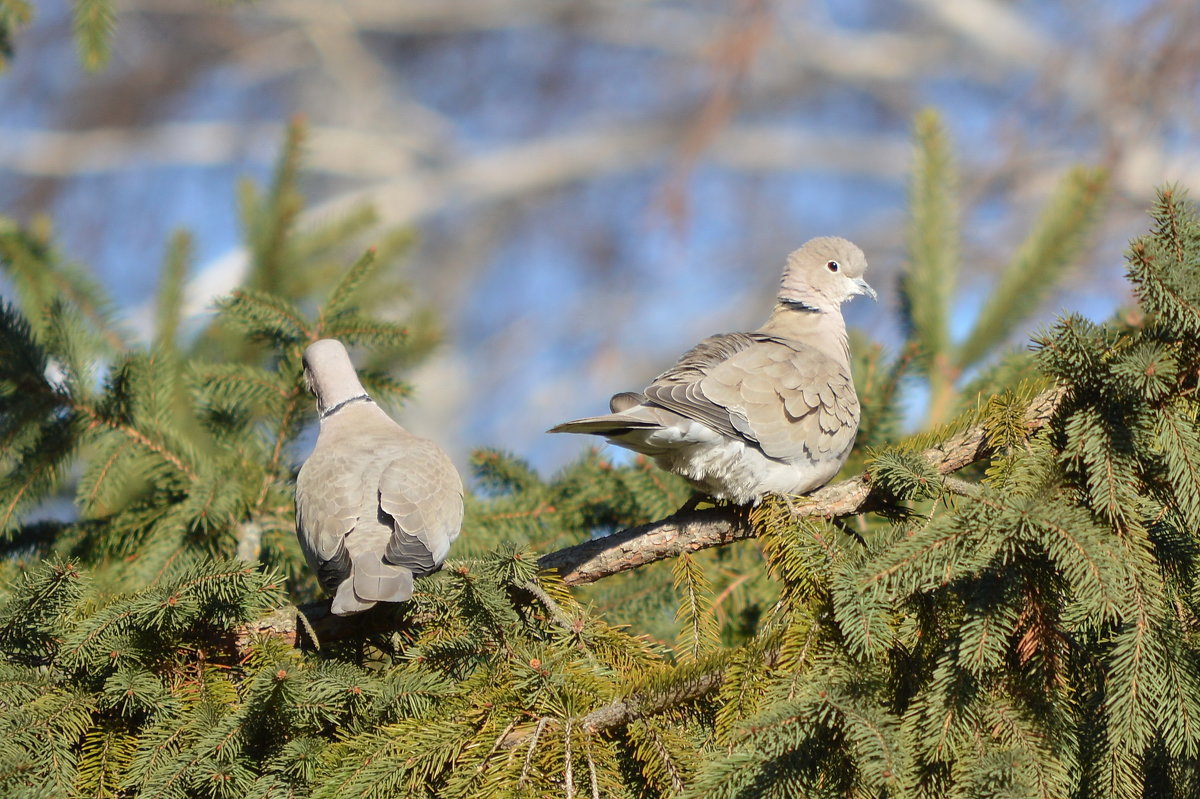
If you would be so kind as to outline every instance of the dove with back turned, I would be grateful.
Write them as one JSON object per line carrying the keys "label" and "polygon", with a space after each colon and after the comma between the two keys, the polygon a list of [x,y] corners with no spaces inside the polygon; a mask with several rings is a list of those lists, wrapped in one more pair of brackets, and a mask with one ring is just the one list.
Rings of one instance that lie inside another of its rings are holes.
{"label": "dove with back turned", "polygon": [[805,494],[831,481],[847,459],[857,432],[860,410],[851,374],[847,333],[840,305],[856,295],[877,296],[863,278],[868,263],[860,247],[839,237],[814,238],[788,256],[774,310],[758,331],[712,335],[685,353],[673,367],[656,377],[644,391],[616,394],[610,401],[611,414],[562,423],[549,431],[593,434],[652,458],[660,467],[683,477],[697,490],[718,500],[757,504],[766,493]]}
{"label": "dove with back turned", "polygon": [[334,595],[330,612],[341,616],[361,612],[380,602],[403,602],[411,597],[414,578],[438,571],[459,532],[464,511],[462,482],[452,462],[435,443],[414,435],[391,419],[365,392],[343,344],[329,338],[311,344],[304,353],[304,379],[316,397],[320,428],[315,448],[301,468],[296,481],[297,534],[305,557],[324,589]]}

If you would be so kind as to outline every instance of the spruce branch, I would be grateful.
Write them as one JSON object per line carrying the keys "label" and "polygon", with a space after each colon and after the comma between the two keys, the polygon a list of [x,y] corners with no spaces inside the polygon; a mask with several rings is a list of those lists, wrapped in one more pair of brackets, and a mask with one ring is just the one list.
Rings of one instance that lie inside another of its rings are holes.
{"label": "spruce branch", "polygon": [[534,580],[528,580],[521,586],[541,602],[550,614],[551,621],[560,628],[568,632],[578,632],[577,623],[582,625],[582,620],[578,621],[565,611],[557,601]]}
{"label": "spruce branch", "polygon": [[47,242],[24,229],[0,231],[0,266],[9,280],[28,321],[42,334],[49,323],[49,315],[34,312],[48,308],[59,298],[85,319],[107,348],[114,352],[124,351],[129,345],[112,320],[114,305],[112,300],[84,269],[61,263],[60,259]]}
{"label": "spruce branch", "polygon": [[305,399],[305,391],[298,385],[294,385],[286,396],[286,404],[280,420],[268,467],[264,473],[258,496],[255,502],[255,507],[261,509],[270,495],[270,488],[278,476],[285,446],[288,440],[288,432],[295,422],[297,415],[303,412],[302,404]]}
{"label": "spruce branch", "polygon": [[[567,585],[585,584],[667,558],[752,537],[755,533],[745,513],[733,505],[679,513],[657,521],[620,531],[604,537],[590,540],[544,555],[539,560],[539,567],[548,570],[557,570]],[[854,480],[830,488],[839,489]],[[865,499],[865,484],[860,492]]]}
{"label": "spruce branch", "polygon": [[[636,719],[655,715],[706,696],[719,688],[724,679],[727,668],[718,668],[695,677],[679,688],[664,692],[641,695],[615,700],[585,715],[579,722],[579,726],[590,733],[595,734],[626,726]],[[771,666],[777,657],[777,652],[767,652],[766,662]]]}
{"label": "spruce branch", "polygon": [[930,370],[932,361],[949,353],[949,342],[947,316],[958,272],[958,220],[954,198],[958,177],[946,132],[939,115],[928,109],[918,114],[914,124],[915,147],[913,173],[909,193],[912,218],[907,232],[909,261],[902,276],[904,320],[918,349],[918,363],[923,369]]}
{"label": "spruce branch", "polygon": [[96,71],[106,64],[109,59],[112,35],[115,24],[115,14],[111,0],[77,0],[74,4],[74,13],[73,26],[78,45],[81,60],[88,71]]}
{"label": "spruce branch", "polygon": [[1039,224],[1032,230],[991,292],[970,333],[954,355],[954,369],[960,372],[977,363],[1013,332],[1061,281],[1067,270],[1078,261],[1087,244],[1107,197],[1108,175],[1102,170],[1077,167],[1065,175],[1040,218]]}
{"label": "spruce branch", "polygon": [[177,231],[171,239],[166,259],[159,280],[156,308],[155,345],[167,349],[174,349],[183,315],[184,285],[194,252],[194,245],[191,235],[184,231]]}
{"label": "spruce branch", "polygon": [[[665,692],[640,695],[614,700],[587,714],[578,720],[578,726],[586,732],[594,735],[626,726],[637,719],[655,715],[703,697],[717,690],[723,682],[726,669],[718,668],[698,675],[681,686]],[[499,748],[509,749],[520,744],[532,735],[538,735],[546,726],[557,723],[555,719],[541,717],[534,728],[512,729],[500,740]],[[767,653],[769,658],[777,653]]]}
{"label": "spruce branch", "polygon": [[944,487],[947,492],[961,496],[972,497],[978,495],[980,489],[979,485],[959,478],[950,477],[946,477],[943,482]]}
{"label": "spruce branch", "polygon": [[[664,690],[642,692],[616,699],[579,718],[576,724],[586,733],[594,735],[625,727],[636,720],[657,715],[707,696],[720,688],[732,663],[727,661],[708,669],[699,670],[688,678]],[[509,749],[518,745],[533,733],[534,729],[527,727],[523,729],[511,729],[500,739],[499,748]],[[762,651],[761,665],[769,669],[778,664],[781,651],[778,647]],[[557,720],[544,717],[538,720],[536,729],[540,731],[548,724],[555,724]]]}
{"label": "spruce branch", "polygon": [[148,451],[155,453],[193,483],[201,479],[195,469],[185,461],[180,454],[172,450],[165,444],[153,439],[133,425],[110,418],[93,405],[82,401],[73,401],[70,406],[88,420],[88,429],[102,427],[123,435]]}

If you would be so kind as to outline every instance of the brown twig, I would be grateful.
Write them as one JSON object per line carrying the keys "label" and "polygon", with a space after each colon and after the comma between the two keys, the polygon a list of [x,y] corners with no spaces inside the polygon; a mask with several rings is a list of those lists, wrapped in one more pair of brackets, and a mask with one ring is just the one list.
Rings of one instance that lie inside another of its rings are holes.
{"label": "brown twig", "polygon": [[[589,713],[578,720],[579,727],[589,734],[596,734],[625,726],[636,719],[656,715],[670,709],[699,699],[718,689],[722,684],[727,666],[722,666],[699,674],[668,691],[633,696],[615,700]],[[534,731],[531,727],[509,731],[500,744],[502,748],[510,748],[519,744]],[[770,649],[763,652],[763,660],[767,667],[772,667],[778,662],[780,653],[778,649]],[[543,717],[538,720],[539,728],[547,722],[553,724],[556,720]]]}

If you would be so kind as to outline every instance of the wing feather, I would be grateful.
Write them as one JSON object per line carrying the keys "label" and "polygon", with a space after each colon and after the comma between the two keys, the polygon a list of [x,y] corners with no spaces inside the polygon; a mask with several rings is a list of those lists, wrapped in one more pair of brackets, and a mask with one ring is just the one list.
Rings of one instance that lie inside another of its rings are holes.
{"label": "wing feather", "polygon": [[685,354],[675,366],[655,379],[644,395],[653,403],[704,424],[726,436],[757,445],[769,456],[787,461],[803,458],[814,460],[842,454],[853,444],[858,418],[858,402],[847,366],[800,342],[757,333],[737,333],[710,337]]}
{"label": "wing feather", "polygon": [[390,519],[393,532],[387,544],[384,559],[389,563],[402,566],[418,576],[437,570],[446,557],[451,543],[459,534],[464,511],[461,481],[451,462],[432,442],[415,438],[402,457],[392,461],[383,469],[379,484],[379,509]]}
{"label": "wing feather", "polygon": [[349,459],[332,453],[308,458],[297,477],[296,506],[297,532],[303,554],[324,588],[331,591],[351,574],[351,559],[344,542],[358,523],[367,491],[360,471],[355,469]]}

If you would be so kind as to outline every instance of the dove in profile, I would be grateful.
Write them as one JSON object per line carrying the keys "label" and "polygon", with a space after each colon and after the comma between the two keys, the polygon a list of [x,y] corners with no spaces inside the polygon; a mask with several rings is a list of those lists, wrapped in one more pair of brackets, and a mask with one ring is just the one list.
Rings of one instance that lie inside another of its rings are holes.
{"label": "dove in profile", "polygon": [[306,559],[324,589],[334,595],[330,612],[342,616],[364,611],[379,602],[404,602],[413,594],[413,579],[439,570],[453,541],[459,534],[464,511],[462,481],[448,456],[434,443],[411,433],[394,421],[366,394],[343,344],[327,338],[309,345],[303,356],[305,381],[316,398],[320,426],[315,448],[301,468],[296,481],[297,535]]}
{"label": "dove in profile", "polygon": [[809,493],[831,481],[849,456],[859,426],[860,408],[852,379],[846,326],[841,311],[842,304],[856,295],[877,296],[863,276],[868,264],[860,247],[838,236],[812,239],[788,256],[773,312],[758,331],[720,334],[705,339],[683,355],[675,365],[655,378],[644,391],[619,393],[610,400],[610,414],[565,422],[548,431],[597,435],[653,459],[658,466],[687,480],[696,490],[717,500],[756,505],[766,493],[793,495]]}

